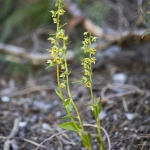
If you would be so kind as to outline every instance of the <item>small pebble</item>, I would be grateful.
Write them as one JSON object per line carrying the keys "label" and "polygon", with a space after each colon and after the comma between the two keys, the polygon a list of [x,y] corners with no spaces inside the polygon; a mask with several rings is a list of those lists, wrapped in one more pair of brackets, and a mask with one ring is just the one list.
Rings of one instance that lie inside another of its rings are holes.
{"label": "small pebble", "polygon": [[59,111],[57,111],[55,115],[58,119],[60,117],[62,113]]}
{"label": "small pebble", "polygon": [[126,131],[130,129],[127,127],[122,128],[125,130],[123,131]]}
{"label": "small pebble", "polygon": [[53,107],[52,106],[51,104],[48,104],[42,101],[34,101],[33,104],[36,108],[43,110],[47,110]]}
{"label": "small pebble", "polygon": [[127,119],[131,121],[135,118],[135,114],[133,113],[126,113],[125,115]]}
{"label": "small pebble", "polygon": [[19,127],[23,127],[22,128],[26,126],[27,124],[27,122],[19,122]]}
{"label": "small pebble", "polygon": [[114,83],[118,83],[123,84],[125,83],[127,79],[127,75],[124,73],[115,73],[117,74],[113,74],[112,79]]}
{"label": "small pebble", "polygon": [[138,136],[137,135],[136,140],[140,140],[141,138],[142,137]]}
{"label": "small pebble", "polygon": [[42,123],[42,128],[46,130],[51,130],[51,126],[50,125],[46,123]]}
{"label": "small pebble", "polygon": [[10,101],[10,97],[6,96],[2,96],[1,99],[2,102],[9,102]]}

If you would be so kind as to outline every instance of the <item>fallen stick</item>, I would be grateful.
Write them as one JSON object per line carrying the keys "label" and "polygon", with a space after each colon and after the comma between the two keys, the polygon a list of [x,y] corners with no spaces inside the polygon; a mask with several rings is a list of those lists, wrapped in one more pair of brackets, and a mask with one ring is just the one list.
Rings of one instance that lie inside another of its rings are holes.
{"label": "fallen stick", "polygon": [[14,92],[16,91],[13,91],[13,93],[5,93],[1,92],[0,95],[1,96],[8,95],[6,96],[12,97],[21,96],[35,92],[41,91],[44,90],[54,90],[54,87],[53,87],[49,85],[43,85],[39,86],[33,86],[25,88],[24,90]]}
{"label": "fallen stick", "polygon": [[[103,87],[101,92],[100,94],[102,101],[106,101],[105,102],[109,99],[112,98],[119,97],[131,94],[138,93],[144,93],[144,91],[143,91],[137,87],[132,85],[124,84],[109,84]],[[118,88],[124,90],[125,90],[125,91],[118,93],[120,92],[116,93],[107,95],[105,94],[108,89],[113,90]]]}
{"label": "fallen stick", "polygon": [[[51,59],[49,55],[49,53],[28,53],[27,50],[21,47],[13,45],[0,43],[0,53],[3,54],[7,54],[7,56],[5,58],[6,60],[14,62],[24,63],[28,63],[34,65],[41,65],[46,64],[46,63],[48,59]],[[74,54],[70,51],[68,51],[67,60],[69,61],[73,60],[74,56]]]}
{"label": "fallen stick", "polygon": [[5,141],[3,150],[10,150],[11,140],[10,139],[15,137],[19,129],[19,123],[21,118],[19,117],[20,118],[16,118],[14,121],[13,127],[9,135],[7,140]]}

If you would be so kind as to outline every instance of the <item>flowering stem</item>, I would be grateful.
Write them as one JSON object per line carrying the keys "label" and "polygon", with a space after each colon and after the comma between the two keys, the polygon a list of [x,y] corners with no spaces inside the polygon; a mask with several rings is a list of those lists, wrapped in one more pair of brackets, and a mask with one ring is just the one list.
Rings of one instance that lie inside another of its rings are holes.
{"label": "flowering stem", "polygon": [[98,135],[100,139],[100,150],[103,150],[103,147],[101,139],[101,134],[100,125],[100,121],[98,117],[96,119],[97,129]]}
{"label": "flowering stem", "polygon": [[98,137],[97,138],[98,142],[100,145],[100,150],[103,150],[103,147],[101,137],[100,122],[99,118],[99,114],[101,110],[100,102],[99,101],[95,102],[95,100],[93,92],[92,81],[93,77],[91,76],[93,76],[92,69],[92,63],[95,63],[96,58],[91,55],[94,55],[96,50],[95,49],[91,47],[92,42],[96,40],[96,37],[91,36],[91,33],[87,32],[84,33],[85,37],[83,43],[83,47],[81,48],[85,51],[84,52],[88,54],[88,57],[84,59],[82,64],[84,68],[84,77],[82,78],[84,83],[85,83],[85,85],[89,88],[91,97],[92,104],[91,105],[92,111],[93,111],[97,126]]}
{"label": "flowering stem", "polygon": [[[99,139],[100,138],[101,138],[101,134],[100,125],[100,121],[98,116],[96,119],[97,129]],[[94,103],[94,97],[92,88],[92,84],[91,84],[90,89],[91,96],[92,102],[93,105]],[[103,150],[102,147],[103,149],[102,145],[102,141],[100,145],[100,150]],[[90,75],[91,82],[92,83],[92,71]],[[95,114],[95,109],[93,110],[94,112]],[[100,139],[100,140],[101,140],[102,139]]]}
{"label": "flowering stem", "polygon": [[[64,104],[65,99],[63,95],[62,90],[60,86],[60,68],[59,70],[60,66],[57,62],[56,68],[57,72],[57,81],[59,93],[61,94],[62,100]],[[73,123],[76,128],[77,130],[78,128],[69,110],[68,111],[68,107],[65,107],[66,110],[69,116],[69,117]],[[59,22],[60,16],[58,12],[57,19],[57,33],[59,29],[59,25],[60,27]],[[67,83],[68,86],[66,87],[70,87],[69,86],[68,75],[66,75]],[[66,61],[66,57],[65,60],[66,72],[68,72],[67,64]],[[59,49],[59,38],[56,42],[56,44],[58,47]],[[69,88],[68,88],[68,93],[70,98],[71,97],[70,93]],[[81,138],[82,136],[82,135],[79,131],[78,133]],[[58,11],[60,8],[60,2],[58,5]]]}
{"label": "flowering stem", "polygon": [[[57,81],[59,93],[61,94],[62,100],[64,104],[65,99],[63,95],[62,91],[60,87],[60,78],[59,69],[59,65],[58,64],[56,65],[57,71]],[[71,120],[76,128],[77,130],[78,128],[73,118],[72,117],[72,116],[70,112],[66,106],[65,108]],[[81,138],[82,136],[82,135],[79,131],[78,133]]]}
{"label": "flowering stem", "polygon": [[92,85],[92,67],[90,63],[90,80],[91,84],[90,87],[90,91],[92,102],[93,105],[94,103],[94,97],[93,92],[92,88],[93,90]]}
{"label": "flowering stem", "polygon": [[76,112],[79,123],[83,133],[85,134],[85,131],[83,127],[83,123],[82,122],[77,108],[73,101],[70,91],[69,80],[68,73],[68,71],[69,73],[67,64],[66,53],[65,56],[65,61],[66,75],[66,81],[67,87],[68,95],[71,99],[71,102]]}

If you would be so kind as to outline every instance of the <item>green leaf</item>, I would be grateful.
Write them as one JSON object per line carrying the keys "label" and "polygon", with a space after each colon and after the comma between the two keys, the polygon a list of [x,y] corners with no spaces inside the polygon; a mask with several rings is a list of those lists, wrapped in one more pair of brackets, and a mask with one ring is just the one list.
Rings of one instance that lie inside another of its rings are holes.
{"label": "green leaf", "polygon": [[94,117],[96,118],[100,116],[99,115],[102,109],[102,105],[100,99],[98,99],[98,102],[94,104],[91,104],[90,106],[92,109],[94,113]]}
{"label": "green leaf", "polygon": [[102,108],[102,104],[99,98],[98,103],[98,108],[99,114],[101,112]]}
{"label": "green leaf", "polygon": [[99,145],[102,145],[103,149],[106,149],[106,145],[105,144],[99,136],[95,137],[97,138],[97,141]]}
{"label": "green leaf", "polygon": [[67,115],[63,117],[62,116],[62,120],[66,120],[70,119],[70,116]]}
{"label": "green leaf", "polygon": [[59,99],[63,99],[62,95],[55,89],[56,94],[61,98]]}
{"label": "green leaf", "polygon": [[58,7],[59,3],[60,2],[56,2],[55,5],[55,7]]}
{"label": "green leaf", "polygon": [[89,132],[88,134],[84,134],[82,137],[82,143],[84,146],[85,147],[89,149],[91,146],[91,136]]}
{"label": "green leaf", "polygon": [[[67,115],[63,117],[62,116],[62,120],[66,120],[70,119],[70,116]],[[76,119],[78,117],[71,115],[72,118]]]}
{"label": "green leaf", "polygon": [[59,124],[59,126],[60,128],[72,131],[79,132],[80,130],[80,128],[78,124],[76,122],[75,124],[72,122],[64,122],[66,123]]}
{"label": "green leaf", "polygon": [[50,68],[56,65],[57,64],[54,63],[50,64],[50,65],[46,67],[46,69]]}
{"label": "green leaf", "polygon": [[64,103],[65,107],[69,107],[68,106],[70,102],[70,98],[66,99],[65,99]]}
{"label": "green leaf", "polygon": [[64,103],[65,107],[67,107],[71,113],[73,106],[71,102],[71,99],[69,98],[67,99],[66,99]]}
{"label": "green leaf", "polygon": [[101,140],[99,136],[97,136],[97,141],[100,145],[101,144]]}
{"label": "green leaf", "polygon": [[74,92],[71,96],[72,97],[67,98],[69,99],[66,99],[64,103],[65,107],[67,107],[71,113],[73,107],[72,102],[72,98],[74,96]]}
{"label": "green leaf", "polygon": [[72,106],[71,100],[68,106],[69,111],[72,112],[73,104]]}

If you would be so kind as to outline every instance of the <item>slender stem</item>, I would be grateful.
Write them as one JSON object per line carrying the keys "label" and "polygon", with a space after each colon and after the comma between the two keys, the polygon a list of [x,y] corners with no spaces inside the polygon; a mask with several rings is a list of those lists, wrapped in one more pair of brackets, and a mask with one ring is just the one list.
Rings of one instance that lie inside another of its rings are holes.
{"label": "slender stem", "polygon": [[90,87],[90,91],[92,102],[93,105],[94,103],[94,97],[92,88],[92,84]]}
{"label": "slender stem", "polygon": [[[92,100],[92,104],[94,104],[94,97],[93,92],[92,88],[93,90],[92,85],[92,75],[93,77],[92,70],[92,64],[90,62],[90,74],[89,78],[90,76],[90,81],[91,85],[90,88],[90,92]],[[91,53],[89,57],[90,59],[91,57]]]}
{"label": "slender stem", "polygon": [[[60,87],[60,75],[59,64],[56,65],[57,75],[57,81],[59,93],[61,94],[62,100],[64,104],[65,99],[63,95],[62,91]],[[66,106],[65,108],[71,120],[76,128],[77,130],[78,128],[73,118],[72,117],[71,113],[70,112]],[[57,32],[58,32],[60,24],[59,23],[60,16],[58,13],[57,18]],[[59,47],[59,40],[58,38],[56,45],[57,43],[58,49]],[[81,138],[82,136],[82,135],[79,131],[78,133]],[[59,11],[60,8],[60,4],[59,2],[58,9]]]}
{"label": "slender stem", "polygon": [[[56,65],[57,71],[57,79],[58,89],[62,97],[62,100],[64,104],[65,99],[63,95],[62,91],[60,87],[60,78],[59,69],[59,65],[58,64]],[[66,106],[65,108],[71,120],[76,128],[77,130],[78,128],[73,118],[72,117],[71,113],[70,112]],[[78,133],[81,138],[82,136],[82,135],[79,131]]]}
{"label": "slender stem", "polygon": [[96,121],[97,127],[98,137],[99,135],[100,141],[100,150],[103,150],[103,147],[101,139],[101,135],[100,122],[99,118],[97,117]]}
{"label": "slender stem", "polygon": [[[96,103],[94,101],[94,96],[93,92],[92,88],[93,90],[92,85],[92,74],[93,76],[92,71],[92,66],[90,63],[90,83],[91,81],[90,91],[92,102],[92,104]],[[101,136],[100,123],[99,117],[95,118],[96,120],[97,127],[98,137],[100,138],[100,142],[101,140]],[[103,149],[102,141],[100,144],[100,150],[104,150]],[[95,109],[93,110],[94,112],[95,114]],[[90,53],[90,57],[91,59],[91,55]]]}
{"label": "slender stem", "polygon": [[76,112],[77,116],[77,117],[79,121],[80,126],[84,134],[85,134],[85,131],[83,127],[83,123],[82,122],[77,108],[73,101],[72,97],[71,96],[69,83],[68,70],[67,62],[66,57],[66,53],[65,56],[65,66],[67,75],[66,73],[66,75],[67,89],[69,98],[71,98],[71,102]]}

